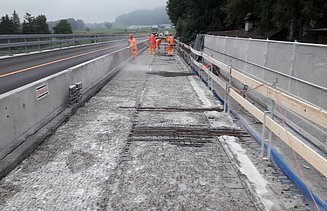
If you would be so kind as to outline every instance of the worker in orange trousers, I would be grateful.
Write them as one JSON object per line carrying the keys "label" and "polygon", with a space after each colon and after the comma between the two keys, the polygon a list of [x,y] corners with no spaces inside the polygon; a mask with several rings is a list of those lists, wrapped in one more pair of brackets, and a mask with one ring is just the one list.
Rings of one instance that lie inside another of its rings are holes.
{"label": "worker in orange trousers", "polygon": [[129,37],[129,42],[132,55],[133,55],[134,61],[136,60],[138,52],[136,39],[135,38],[133,34],[130,34]]}
{"label": "worker in orange trousers", "polygon": [[160,33],[156,38],[156,49],[159,50],[161,45],[162,39],[161,40],[162,36],[161,38]]}
{"label": "worker in orange trousers", "polygon": [[156,38],[154,33],[151,33],[150,37],[149,38],[149,46],[150,44],[149,48],[149,52],[151,55],[155,54],[156,48]]}
{"label": "worker in orange trousers", "polygon": [[175,46],[174,41],[174,36],[173,38],[172,34],[168,34],[170,35],[166,38],[167,46],[167,54],[168,56],[173,55],[174,51],[174,44]]}

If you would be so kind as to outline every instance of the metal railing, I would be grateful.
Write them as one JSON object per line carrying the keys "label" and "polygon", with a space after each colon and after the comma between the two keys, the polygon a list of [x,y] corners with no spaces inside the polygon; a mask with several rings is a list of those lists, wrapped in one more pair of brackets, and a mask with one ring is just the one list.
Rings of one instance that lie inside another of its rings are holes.
{"label": "metal railing", "polygon": [[247,38],[223,37],[219,36],[205,35],[204,44],[204,52],[216,59],[244,72],[263,81],[272,82],[278,78],[280,82],[277,84],[277,88],[302,99],[310,103],[326,109],[327,100],[326,96],[327,92],[327,80],[326,82],[327,73],[325,69],[327,62],[325,55],[327,52],[327,45],[311,44],[295,42],[288,42],[267,40],[263,40]]}
{"label": "metal railing", "polygon": [[[312,142],[303,133],[303,128],[300,132],[293,127],[287,127],[289,121],[285,116],[279,117],[279,109],[274,109],[281,107],[290,109],[299,115],[305,116],[305,111],[314,110],[319,114],[311,117],[317,119],[322,118],[321,126],[327,128],[326,122],[327,116],[326,110],[322,110],[318,107],[309,105],[300,99],[296,99],[284,92],[279,91],[268,83],[258,81],[250,76],[241,73],[241,71],[233,68],[200,51],[198,51],[182,43],[178,42],[178,52],[185,60],[199,75],[211,90],[224,98],[224,111],[229,113],[232,105],[232,101],[238,103],[259,121],[263,123],[261,137],[263,145],[266,141],[265,134],[266,127],[277,137],[289,146],[305,159],[319,171],[323,173],[327,178],[327,166],[323,166],[327,163],[327,159],[311,148],[315,149],[320,148],[321,152],[325,151],[326,143],[324,139],[318,140],[321,147],[316,145],[316,148],[311,146],[316,144]],[[266,98],[266,102],[271,105],[264,108],[252,103],[253,99],[250,100],[249,94],[244,94],[251,91],[251,93],[256,92]],[[219,67],[228,66],[229,70],[229,75],[227,79],[219,72],[215,72],[213,67],[214,65]],[[239,89],[236,85],[236,81],[248,84],[248,89]],[[294,132],[298,132],[310,142],[309,145],[297,136],[293,135]],[[268,135],[269,144],[267,152],[270,159],[270,153],[272,136]],[[201,61],[196,61],[191,54],[201,56]],[[262,144],[261,152],[263,156],[264,148]],[[312,156],[308,156],[312,152]],[[318,159],[320,161],[315,163]],[[207,66],[204,64],[210,64]]]}
{"label": "metal railing", "polygon": [[26,53],[34,51],[40,51],[50,49],[66,47],[82,45],[87,44],[92,44],[108,42],[116,40],[128,39],[127,35],[98,34],[36,34],[27,34],[25,35],[0,35],[0,56],[17,54],[18,53]]}
{"label": "metal railing", "polygon": [[[219,43],[220,39],[214,43],[212,41],[212,46],[207,45],[202,53],[207,56],[203,59],[208,63],[215,63],[215,71],[222,75],[221,76],[227,79],[230,77],[230,68],[236,69],[252,78],[268,84],[272,84],[264,75],[270,74],[270,80],[281,76],[279,74],[271,75],[273,72],[260,72],[263,74],[254,74],[259,72],[259,69],[255,69],[257,66],[250,65],[245,59],[235,59],[238,63],[235,62],[231,59],[245,57],[240,53],[244,53],[246,57],[248,57],[245,53],[248,52],[248,48],[242,49],[234,52],[237,56],[221,58],[222,53],[221,52],[222,47],[217,47],[217,45],[226,46],[226,43]],[[313,144],[323,151],[327,153],[327,136],[326,129],[321,125],[327,125],[320,121],[321,115],[309,113],[304,117],[291,109],[287,109],[282,113],[275,111],[275,115],[279,118],[284,116],[288,125],[299,133]],[[306,88],[312,83],[303,83],[300,85],[304,86],[308,93],[314,96],[321,94],[320,92],[325,92],[325,95],[321,95],[321,100],[325,101],[327,100],[326,96],[327,92],[323,90],[319,89],[319,85],[315,86],[311,86],[311,89]],[[291,80],[291,76],[286,78],[289,80],[281,80],[278,84],[277,81],[273,83],[276,89],[281,91],[302,101],[307,103],[309,102],[300,97],[298,92],[298,96],[286,90],[281,89],[279,86],[283,87],[283,85]],[[268,99],[262,96],[262,93],[251,92],[247,94],[260,105],[267,108],[268,107],[267,103]],[[305,113],[308,111],[308,107],[313,105],[319,110],[324,111],[327,109],[321,108],[318,104],[310,103],[304,108],[297,106]],[[244,88],[244,84],[233,81],[238,88]],[[190,65],[193,65],[188,56],[183,59],[186,59]],[[208,50],[208,49],[216,48],[216,51]],[[189,54],[192,55],[192,52],[187,48]],[[314,45],[309,45],[312,47],[317,47]],[[257,72],[253,72],[254,68]],[[326,45],[321,47],[326,48]],[[235,47],[231,46],[233,50]],[[233,66],[230,64],[237,64]],[[313,87],[316,89],[312,91]],[[265,58],[265,55],[261,56]],[[247,65],[241,65],[245,63]],[[287,76],[289,75],[285,74],[283,75]],[[225,37],[224,37],[226,39],[230,39]]]}
{"label": "metal railing", "polygon": [[[326,131],[325,138],[318,140],[320,147],[310,140],[307,132],[302,129],[295,128],[296,123],[289,124],[293,120],[289,120],[284,116],[279,116],[278,106],[284,107],[288,104],[289,111],[293,110],[298,115],[304,115],[309,109],[315,109],[320,115],[315,115],[315,119],[322,118],[321,125],[326,128],[327,111],[306,103],[300,99],[295,99],[292,102],[287,100],[295,98],[285,92],[280,91],[273,85],[267,82],[257,80],[255,76],[250,76],[250,74],[244,74],[241,70],[233,68],[230,61],[223,62],[213,57],[215,54],[208,55],[207,52],[196,50],[191,47],[183,43],[177,42],[177,49],[180,55],[185,61],[199,76],[208,87],[220,100],[224,101],[224,111],[228,113],[232,112],[236,116],[238,120],[261,145],[260,156],[262,159],[266,154],[268,160],[272,159],[299,188],[314,202],[317,209],[326,210],[327,203],[317,195],[310,188],[313,180],[325,179],[327,176],[327,162],[325,154],[326,150]],[[282,158],[289,152],[280,149],[286,145],[274,144],[271,142],[282,142],[289,146],[294,154],[298,154],[318,171],[323,174],[321,176],[315,173],[312,181],[311,178],[304,179],[302,165],[307,168],[303,161],[296,158],[292,166]],[[263,109],[259,104],[246,93],[250,91],[259,93],[267,99],[266,103],[271,105]],[[252,117],[262,123],[261,128],[257,126],[253,126]],[[235,81],[241,82],[244,86],[240,90]],[[221,70],[227,70],[227,78]],[[247,116],[252,118],[250,120],[241,116]],[[296,173],[294,168],[295,164],[297,166]],[[277,100],[283,98],[283,102]],[[316,147],[320,148],[319,151]]]}

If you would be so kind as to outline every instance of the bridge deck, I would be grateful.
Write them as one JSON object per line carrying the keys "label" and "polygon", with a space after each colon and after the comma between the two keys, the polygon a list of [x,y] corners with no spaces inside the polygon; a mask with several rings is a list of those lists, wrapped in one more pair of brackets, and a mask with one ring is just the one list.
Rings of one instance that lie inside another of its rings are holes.
{"label": "bridge deck", "polygon": [[[228,153],[220,135],[247,136],[235,126],[231,117],[221,111],[221,106],[199,80],[189,73],[177,57],[152,56],[144,53],[138,57],[137,63],[130,63],[96,95],[82,107],[28,158],[0,182],[0,210],[19,209],[72,210],[97,209],[120,210],[200,210],[204,209],[215,210],[256,210],[262,208],[262,204],[266,209],[272,206],[272,195],[269,200],[262,198],[261,206],[256,199],[258,194],[252,194],[245,184],[248,184],[235,167],[238,162]],[[304,207],[300,201],[292,205],[300,209]],[[274,202],[277,207],[280,202]]]}

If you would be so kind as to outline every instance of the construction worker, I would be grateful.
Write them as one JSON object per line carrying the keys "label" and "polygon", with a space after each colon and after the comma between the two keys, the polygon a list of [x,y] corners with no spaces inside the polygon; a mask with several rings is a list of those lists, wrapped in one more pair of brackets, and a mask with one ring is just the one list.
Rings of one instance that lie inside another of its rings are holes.
{"label": "construction worker", "polygon": [[150,44],[149,48],[149,52],[152,56],[155,52],[156,48],[156,40],[155,33],[151,33],[149,40],[149,46]]}
{"label": "construction worker", "polygon": [[161,41],[162,36],[159,34],[160,35],[156,37],[156,46],[157,52],[160,48],[161,43],[162,39]]}
{"label": "construction worker", "polygon": [[171,33],[170,33],[168,37],[166,38],[167,46],[167,55],[169,56],[173,55],[174,49],[174,44],[175,46],[174,42],[174,38]]}
{"label": "construction worker", "polygon": [[129,42],[132,55],[133,55],[134,61],[136,61],[137,53],[138,53],[137,44],[136,40],[133,34],[130,34],[129,37]]}

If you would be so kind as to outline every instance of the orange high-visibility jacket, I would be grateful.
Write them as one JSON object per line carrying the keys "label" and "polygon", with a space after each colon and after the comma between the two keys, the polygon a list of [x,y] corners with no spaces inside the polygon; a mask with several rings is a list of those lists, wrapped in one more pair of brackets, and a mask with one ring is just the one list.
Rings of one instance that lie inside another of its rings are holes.
{"label": "orange high-visibility jacket", "polygon": [[168,36],[167,41],[168,45],[174,45],[174,40],[173,36]]}
{"label": "orange high-visibility jacket", "polygon": [[156,44],[156,39],[154,34],[151,34],[149,40],[150,44]]}
{"label": "orange high-visibility jacket", "polygon": [[133,50],[134,48],[137,49],[137,45],[136,40],[133,36],[133,38],[129,40],[130,44],[130,46]]}

